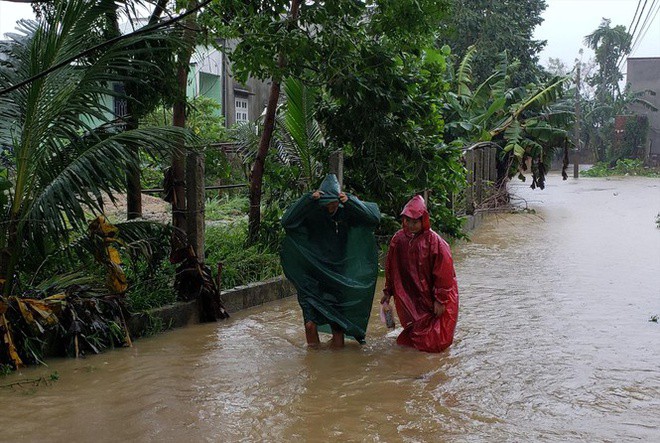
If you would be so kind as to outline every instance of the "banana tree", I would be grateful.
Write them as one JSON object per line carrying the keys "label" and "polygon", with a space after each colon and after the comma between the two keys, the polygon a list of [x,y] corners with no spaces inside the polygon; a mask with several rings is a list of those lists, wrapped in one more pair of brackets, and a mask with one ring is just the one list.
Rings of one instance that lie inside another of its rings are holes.
{"label": "banana tree", "polygon": [[471,48],[460,63],[453,77],[454,89],[447,92],[445,98],[446,140],[457,144],[466,145],[482,141],[494,141],[503,146],[504,155],[508,159],[507,176],[511,177],[520,167],[524,167],[524,160],[531,157],[533,177],[532,187],[544,187],[545,166],[553,152],[554,148],[567,147],[570,128],[573,120],[573,113],[562,99],[564,85],[570,77],[555,77],[542,84],[508,89],[507,85],[518,64],[516,61],[509,63],[506,52],[500,55],[500,61],[493,74],[473,90],[471,88],[471,63],[476,48]]}

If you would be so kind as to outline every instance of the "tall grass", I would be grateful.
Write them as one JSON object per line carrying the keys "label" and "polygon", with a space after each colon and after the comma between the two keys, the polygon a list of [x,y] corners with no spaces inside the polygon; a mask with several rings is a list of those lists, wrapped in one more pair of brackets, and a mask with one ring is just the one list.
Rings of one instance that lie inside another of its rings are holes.
{"label": "tall grass", "polygon": [[282,274],[282,269],[278,252],[267,250],[262,246],[256,245],[246,248],[245,245],[247,237],[247,220],[241,220],[230,224],[211,226],[207,227],[206,234],[206,263],[212,267],[219,262],[223,262],[222,288],[226,289],[271,278]]}

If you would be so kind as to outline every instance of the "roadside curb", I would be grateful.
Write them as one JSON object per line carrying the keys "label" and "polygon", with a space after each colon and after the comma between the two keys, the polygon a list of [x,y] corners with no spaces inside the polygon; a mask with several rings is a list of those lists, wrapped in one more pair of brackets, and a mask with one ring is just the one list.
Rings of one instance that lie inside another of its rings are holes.
{"label": "roadside curb", "polygon": [[[200,323],[199,309],[197,300],[181,302],[132,315],[127,322],[131,337],[136,338],[154,334],[163,330]],[[221,298],[227,311],[231,314],[238,311],[295,295],[295,288],[283,275],[263,281],[237,287],[221,292]]]}

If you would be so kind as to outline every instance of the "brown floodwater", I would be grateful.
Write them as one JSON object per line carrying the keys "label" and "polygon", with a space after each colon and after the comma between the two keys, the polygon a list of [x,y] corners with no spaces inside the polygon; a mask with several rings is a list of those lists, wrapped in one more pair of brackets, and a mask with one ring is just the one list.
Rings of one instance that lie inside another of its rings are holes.
{"label": "brown floodwater", "polygon": [[455,344],[446,352],[433,355],[397,346],[379,321],[375,302],[366,346],[350,342],[344,351],[306,350],[300,311],[294,298],[236,313],[224,323],[198,325],[135,341],[134,347],[77,360],[51,360],[48,367],[29,368],[0,380],[2,384],[58,372],[59,380],[47,385],[0,389],[3,411],[0,417],[0,441],[149,441],[172,442],[267,441],[454,442],[477,441],[657,441],[660,437],[660,324],[648,320],[660,313],[660,232],[654,221],[660,209],[660,180],[640,178],[562,180],[552,174],[544,191],[531,191],[526,184],[514,183],[512,187],[537,213],[494,215],[472,235],[472,242],[454,247],[461,303]]}

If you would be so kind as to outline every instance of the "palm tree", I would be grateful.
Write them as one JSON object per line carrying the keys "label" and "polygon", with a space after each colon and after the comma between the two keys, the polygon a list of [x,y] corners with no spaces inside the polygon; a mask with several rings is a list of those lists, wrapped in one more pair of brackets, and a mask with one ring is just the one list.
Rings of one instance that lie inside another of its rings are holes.
{"label": "palm tree", "polygon": [[[286,100],[278,109],[275,120],[274,132],[271,143],[276,152],[277,158],[279,162],[295,170],[293,178],[299,193],[312,188],[322,175],[322,164],[318,159],[319,154],[323,148],[324,140],[322,130],[315,116],[316,91],[303,85],[301,81],[293,78],[287,78],[284,82],[284,89]],[[254,162],[258,147],[263,126],[262,118],[255,123],[245,123],[237,126],[232,133],[232,138],[236,141],[244,163],[250,164]]]}
{"label": "palm tree", "polygon": [[[138,81],[152,65],[138,61],[136,39],[127,38],[89,52],[94,43],[94,31],[104,15],[114,10],[116,6],[112,0],[60,0],[54,4],[54,14],[47,22],[21,21],[18,30],[0,49],[3,55],[0,67],[0,143],[4,162],[0,167],[0,188],[5,190],[0,202],[0,273],[5,297],[15,290],[17,272],[29,270],[30,264],[42,259],[52,250],[71,240],[72,232],[85,230],[87,215],[103,213],[103,198],[124,190],[126,167],[136,167],[134,150],[141,147],[153,153],[171,151],[186,133],[176,128],[144,128],[121,132],[104,100],[115,95],[111,81],[129,80]],[[143,34],[140,39],[160,39],[163,35]],[[14,87],[27,79],[33,80],[18,89]]]}

